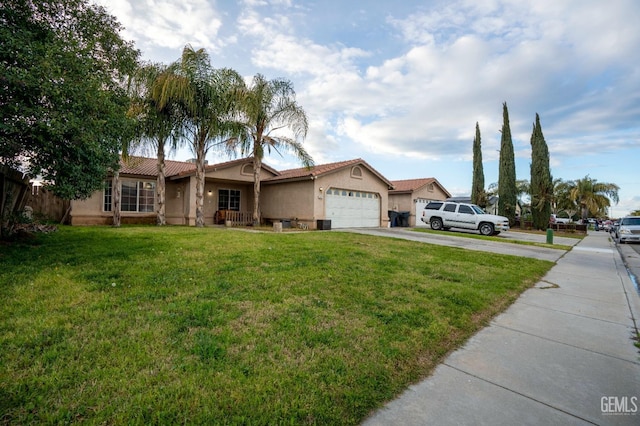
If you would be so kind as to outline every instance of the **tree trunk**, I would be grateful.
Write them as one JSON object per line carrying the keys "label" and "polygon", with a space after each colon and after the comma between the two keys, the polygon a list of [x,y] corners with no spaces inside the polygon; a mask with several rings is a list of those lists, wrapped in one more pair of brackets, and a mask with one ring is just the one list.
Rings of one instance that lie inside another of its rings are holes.
{"label": "tree trunk", "polygon": [[196,227],[204,227],[203,197],[204,193],[204,185],[205,173],[204,169],[205,165],[205,156],[204,141],[198,144],[196,156]]}
{"label": "tree trunk", "polygon": [[121,195],[119,175],[119,171],[115,171],[113,176],[112,185],[112,195],[113,223],[113,227],[120,227],[121,223],[120,204]]}
{"label": "tree trunk", "polygon": [[166,195],[165,172],[165,164],[164,141],[158,141],[157,158],[157,168],[158,172],[156,188],[157,218],[157,225],[162,226],[166,224]]}
{"label": "tree trunk", "polygon": [[254,198],[253,221],[253,226],[259,226],[261,221],[259,208],[260,204],[260,182],[261,160],[255,155],[253,160],[254,164],[254,168],[253,172],[254,182]]}
{"label": "tree trunk", "polygon": [[66,223],[70,214],[71,210],[71,205],[69,202],[69,205],[66,210],[60,222],[61,225]]}

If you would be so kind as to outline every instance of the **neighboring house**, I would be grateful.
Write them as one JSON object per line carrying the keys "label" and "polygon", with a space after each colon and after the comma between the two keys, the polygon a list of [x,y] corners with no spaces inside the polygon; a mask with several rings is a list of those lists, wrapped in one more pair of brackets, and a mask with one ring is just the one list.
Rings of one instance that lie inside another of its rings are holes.
{"label": "neighboring house", "polygon": [[452,195],[434,178],[423,178],[421,179],[397,180],[391,182],[395,188],[389,191],[389,197],[388,210],[399,212],[409,212],[409,226],[427,226],[420,221],[421,212],[429,201],[445,200]]}
{"label": "neighboring house", "polygon": [[[388,218],[386,207],[388,191],[393,185],[362,159],[347,161],[279,172],[263,163],[261,174],[261,214],[264,221],[284,220],[307,225],[311,229],[315,229],[319,221],[331,220],[331,227],[335,228],[387,226]],[[205,166],[204,210],[205,224],[232,222],[251,223],[253,207],[253,164],[252,157]],[[121,166],[120,175],[121,189],[121,213],[122,223],[155,223],[155,189],[157,173],[156,159],[133,157]],[[182,162],[166,160],[166,219],[168,224],[195,225],[195,203],[196,195],[195,164],[191,162]],[[112,224],[113,179],[106,179],[104,191],[98,191],[86,200],[76,200],[71,203],[71,225]]]}

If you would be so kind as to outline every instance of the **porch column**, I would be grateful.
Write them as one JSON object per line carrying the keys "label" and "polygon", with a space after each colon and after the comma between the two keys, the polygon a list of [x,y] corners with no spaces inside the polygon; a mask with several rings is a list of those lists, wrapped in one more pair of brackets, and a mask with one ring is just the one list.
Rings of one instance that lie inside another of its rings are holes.
{"label": "porch column", "polygon": [[190,178],[186,189],[188,197],[185,201],[185,215],[186,221],[188,226],[196,226],[196,179],[195,175],[189,177]]}

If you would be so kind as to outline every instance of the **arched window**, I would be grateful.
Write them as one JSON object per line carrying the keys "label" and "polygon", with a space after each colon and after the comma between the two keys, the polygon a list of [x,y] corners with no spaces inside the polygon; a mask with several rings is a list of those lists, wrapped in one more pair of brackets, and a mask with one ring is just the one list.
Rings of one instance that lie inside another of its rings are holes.
{"label": "arched window", "polygon": [[363,173],[361,167],[357,166],[354,166],[351,170],[351,177],[354,178],[358,179],[362,179],[363,175]]}
{"label": "arched window", "polygon": [[253,164],[249,163],[245,164],[244,164],[241,169],[241,174],[244,175],[249,175],[249,176],[253,175]]}

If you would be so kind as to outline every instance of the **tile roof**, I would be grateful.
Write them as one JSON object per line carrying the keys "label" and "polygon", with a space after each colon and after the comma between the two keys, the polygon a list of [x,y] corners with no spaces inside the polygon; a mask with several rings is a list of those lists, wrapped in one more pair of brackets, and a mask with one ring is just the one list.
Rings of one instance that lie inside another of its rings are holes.
{"label": "tile roof", "polygon": [[[120,174],[126,174],[157,177],[157,158],[134,157],[132,156],[125,160],[121,159],[120,164],[121,165]],[[165,160],[166,176],[168,177],[191,171],[195,171],[195,163],[167,160]]]}
{"label": "tile roof", "polygon": [[268,180],[281,180],[305,177],[319,176],[326,173],[337,170],[347,166],[356,164],[362,161],[361,159],[353,159],[353,160],[317,165],[310,168],[305,167],[281,171],[279,175]]}
{"label": "tile roof", "polygon": [[[120,164],[121,165],[120,174],[126,174],[137,175],[153,177],[157,177],[157,158],[151,158],[130,156],[126,161],[121,159]],[[179,176],[194,174],[196,170],[196,164],[192,162],[175,161],[171,160],[165,160],[166,173],[166,177]],[[209,171],[224,168],[231,167],[239,163],[243,163],[248,161],[252,161],[253,157],[248,157],[221,163],[214,164],[205,166],[205,171]],[[263,167],[268,170],[277,175],[279,172],[267,165],[263,163]]]}
{"label": "tile roof", "polygon": [[[246,157],[238,159],[216,164],[208,165],[205,167],[205,171],[209,171],[217,169],[221,169],[234,166],[235,165],[245,163],[253,163],[253,157]],[[276,175],[281,173],[274,169],[263,162],[262,164],[262,168],[266,169]]]}
{"label": "tile roof", "polygon": [[396,192],[414,191],[430,183],[435,182],[435,178],[431,178],[413,179],[401,180],[397,180],[391,181],[395,187],[393,191]]}
{"label": "tile roof", "polygon": [[287,180],[309,178],[315,177],[327,174],[353,165],[360,164],[364,166],[386,183],[391,188],[393,184],[361,158],[338,162],[316,165],[310,168],[305,167],[281,171],[278,176],[274,176],[264,181],[273,182]]}
{"label": "tile roof", "polygon": [[[317,165],[309,169],[305,167],[287,170],[280,172],[263,163],[263,167],[272,172],[275,176],[269,178],[263,179],[263,182],[273,182],[294,179],[299,179],[315,177],[329,173],[358,164],[362,165],[369,170],[383,181],[392,189],[393,184],[362,159],[359,158],[350,160],[332,163]],[[156,158],[135,157],[131,156],[125,161],[121,160],[121,168],[120,173],[125,174],[155,177],[157,176]],[[191,175],[195,173],[196,167],[195,163],[169,160],[165,160],[166,170],[166,177]],[[230,167],[236,164],[254,160],[250,157],[205,166],[206,171]]]}
{"label": "tile roof", "polygon": [[429,184],[433,183],[437,185],[445,194],[445,195],[450,197],[451,195],[440,183],[436,178],[430,177],[431,178],[412,179],[391,181],[394,186],[394,189],[389,191],[390,194],[394,194],[409,193],[417,190]]}

